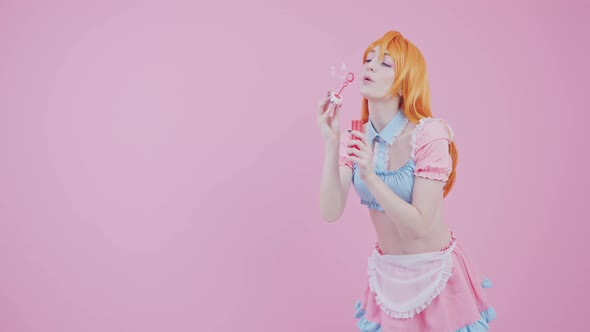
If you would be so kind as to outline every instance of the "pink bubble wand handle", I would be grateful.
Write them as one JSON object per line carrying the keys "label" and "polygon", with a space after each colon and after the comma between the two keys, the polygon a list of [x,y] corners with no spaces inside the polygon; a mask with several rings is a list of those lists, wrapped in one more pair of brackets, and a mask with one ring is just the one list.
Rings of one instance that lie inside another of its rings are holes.
{"label": "pink bubble wand handle", "polygon": [[350,82],[354,81],[354,74],[351,72],[349,72],[346,77],[346,80],[343,84],[340,90],[340,91],[335,95],[340,96],[340,93],[341,94],[345,87],[347,87]]}

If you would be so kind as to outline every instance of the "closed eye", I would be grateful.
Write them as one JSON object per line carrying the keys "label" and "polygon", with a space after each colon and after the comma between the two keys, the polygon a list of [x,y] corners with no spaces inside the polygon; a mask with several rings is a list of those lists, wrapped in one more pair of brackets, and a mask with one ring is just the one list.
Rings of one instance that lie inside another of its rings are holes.
{"label": "closed eye", "polygon": [[[393,66],[387,63],[383,62],[382,62],[381,64],[386,67],[390,68]],[[372,61],[374,59],[370,58],[372,59],[367,58],[364,63],[367,63]]]}

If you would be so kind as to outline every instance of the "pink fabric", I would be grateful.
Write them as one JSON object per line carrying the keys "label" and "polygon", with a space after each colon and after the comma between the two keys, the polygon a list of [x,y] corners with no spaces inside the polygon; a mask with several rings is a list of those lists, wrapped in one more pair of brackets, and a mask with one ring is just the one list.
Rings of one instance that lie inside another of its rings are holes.
{"label": "pink fabric", "polygon": [[453,331],[478,321],[481,317],[481,313],[489,308],[486,295],[482,286],[483,278],[469,262],[460,243],[458,240],[452,253],[453,261],[452,275],[443,290],[425,310],[410,319],[395,319],[381,311],[375,299],[375,294],[370,289],[368,281],[368,275],[361,298],[361,307],[366,313],[364,317],[370,322],[380,324],[383,331]]}
{"label": "pink fabric", "polygon": [[[438,119],[427,118],[422,121],[415,130],[415,138],[413,150],[413,157],[416,164],[414,175],[442,181],[447,181],[452,169],[452,160],[449,151],[449,145],[451,138],[449,130],[447,126],[442,120]],[[353,169],[353,162],[348,160],[346,150],[350,138],[348,132],[343,132],[340,137],[339,156],[338,162],[339,166],[347,166]]]}
{"label": "pink fabric", "polygon": [[453,254],[454,244],[449,250],[411,255],[382,255],[375,251],[369,258],[368,265],[369,283],[371,291],[376,294],[375,301],[379,304],[381,311],[396,319],[411,319],[427,308],[431,303],[441,293],[452,274]]}
{"label": "pink fabric", "polygon": [[447,126],[442,120],[436,119],[423,120],[424,122],[418,125],[415,136],[414,158],[416,165],[414,173],[417,176],[423,177],[436,180],[447,181],[452,169],[452,159],[449,152],[449,145],[451,138],[449,130]]}

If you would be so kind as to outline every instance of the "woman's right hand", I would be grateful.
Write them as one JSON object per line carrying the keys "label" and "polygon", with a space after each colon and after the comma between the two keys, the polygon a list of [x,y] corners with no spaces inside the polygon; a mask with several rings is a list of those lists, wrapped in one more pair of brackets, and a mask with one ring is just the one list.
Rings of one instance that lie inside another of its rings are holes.
{"label": "woman's right hand", "polygon": [[[320,128],[321,133],[325,143],[330,144],[339,144],[340,134],[339,112],[342,105],[336,105],[330,102],[330,94],[319,102],[318,109],[317,121]],[[333,116],[329,115],[333,112]]]}

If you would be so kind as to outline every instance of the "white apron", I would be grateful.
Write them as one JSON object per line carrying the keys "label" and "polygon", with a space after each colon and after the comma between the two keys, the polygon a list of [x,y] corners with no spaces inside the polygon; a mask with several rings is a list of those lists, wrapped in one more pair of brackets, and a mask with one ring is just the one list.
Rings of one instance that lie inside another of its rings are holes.
{"label": "white apron", "polygon": [[376,301],[382,311],[394,318],[402,319],[411,318],[422,311],[441,293],[452,273],[453,259],[451,254],[455,247],[454,241],[446,251],[408,255],[382,255],[376,249],[369,258],[368,268],[370,289],[376,294]]}

